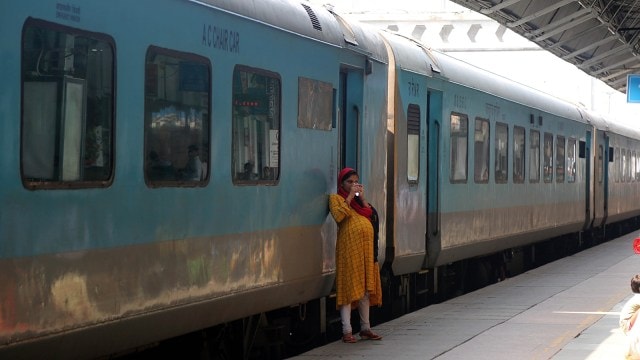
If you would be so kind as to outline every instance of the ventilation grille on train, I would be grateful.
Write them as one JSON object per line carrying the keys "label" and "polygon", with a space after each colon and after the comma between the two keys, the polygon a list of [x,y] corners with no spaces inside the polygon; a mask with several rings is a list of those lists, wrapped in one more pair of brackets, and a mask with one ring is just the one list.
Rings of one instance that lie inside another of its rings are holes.
{"label": "ventilation grille on train", "polygon": [[413,104],[409,104],[408,108],[407,119],[407,134],[415,134],[420,135],[420,106]]}
{"label": "ventilation grille on train", "polygon": [[301,4],[309,15],[313,28],[319,31],[322,31],[322,28],[318,19],[316,15],[309,5]]}

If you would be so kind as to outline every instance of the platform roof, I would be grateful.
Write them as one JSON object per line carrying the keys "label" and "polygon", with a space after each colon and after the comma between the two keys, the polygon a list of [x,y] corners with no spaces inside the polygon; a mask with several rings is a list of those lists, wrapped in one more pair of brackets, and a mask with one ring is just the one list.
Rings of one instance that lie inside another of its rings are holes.
{"label": "platform roof", "polygon": [[573,64],[588,74],[603,81],[614,89],[626,93],[628,74],[640,73],[640,0],[450,0],[456,3],[487,16],[526,38],[536,43],[544,49]]}

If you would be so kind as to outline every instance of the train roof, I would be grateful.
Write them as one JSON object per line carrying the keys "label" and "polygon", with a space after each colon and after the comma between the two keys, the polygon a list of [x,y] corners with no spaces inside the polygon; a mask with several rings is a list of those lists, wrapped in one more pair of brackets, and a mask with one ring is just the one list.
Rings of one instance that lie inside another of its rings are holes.
{"label": "train roof", "polygon": [[394,52],[396,65],[401,69],[430,77],[439,76],[449,81],[457,83],[513,101],[567,118],[591,124],[598,130],[607,131],[631,138],[640,138],[640,130],[617,122],[610,121],[602,115],[578,105],[573,104],[527,86],[474,66],[463,61],[455,59],[443,53],[430,49],[421,43],[397,33],[383,31],[382,33]]}
{"label": "train roof", "polygon": [[297,2],[289,0],[256,0],[248,1],[226,0],[187,0],[260,22],[276,28],[332,45],[353,50],[366,55],[373,60],[385,63],[388,61],[386,50],[379,34],[372,30],[365,30],[368,26],[354,21],[350,21],[332,11],[331,7],[319,6],[305,2]]}
{"label": "train roof", "polygon": [[566,118],[578,121],[587,122],[581,115],[576,105],[525,85],[467,63],[440,52],[430,49],[431,58],[435,58],[441,70],[440,76],[447,79],[449,81],[482,91],[509,100]]}
{"label": "train roof", "polygon": [[584,117],[589,119],[589,122],[593,124],[599,130],[603,131],[607,131],[627,137],[636,139],[640,138],[640,130],[615,121],[610,121],[600,114],[590,110],[586,109],[580,109],[580,110]]}
{"label": "train roof", "polygon": [[396,64],[401,69],[433,77],[440,77],[446,80],[509,100],[560,116],[578,121],[589,122],[587,118],[583,117],[577,106],[537,90],[482,69],[470,64],[429,48],[423,44],[407,37],[384,31],[384,35],[394,52]]}
{"label": "train roof", "polygon": [[435,61],[430,58],[428,53],[421,43],[396,33],[391,33],[387,31],[383,31],[382,33],[385,39],[389,44],[394,54],[394,60],[397,66],[402,69],[408,71],[432,77],[434,72],[438,72],[440,71]]}
{"label": "train roof", "polygon": [[608,121],[604,117],[599,114],[589,110],[585,108],[577,108],[584,120],[593,125],[596,129],[605,131],[609,129],[609,125]]}

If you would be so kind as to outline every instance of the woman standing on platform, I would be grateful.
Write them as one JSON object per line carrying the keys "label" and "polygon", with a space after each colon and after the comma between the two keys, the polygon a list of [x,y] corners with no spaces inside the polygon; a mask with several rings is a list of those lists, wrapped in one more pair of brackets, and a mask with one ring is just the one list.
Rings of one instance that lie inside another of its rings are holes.
{"label": "woman standing on platform", "polygon": [[338,193],[330,195],[330,211],[338,226],[338,234],[336,248],[336,304],[341,314],[343,335],[342,340],[346,343],[356,343],[356,339],[352,334],[351,319],[351,310],[357,307],[360,317],[360,334],[361,339],[379,340],[383,337],[372,332],[369,319],[369,305],[379,306],[382,302],[381,287],[379,269],[374,251],[374,228],[372,222],[372,217],[375,211],[366,199],[364,188],[359,182],[359,177],[356,171],[350,168],[345,168],[338,174]]}

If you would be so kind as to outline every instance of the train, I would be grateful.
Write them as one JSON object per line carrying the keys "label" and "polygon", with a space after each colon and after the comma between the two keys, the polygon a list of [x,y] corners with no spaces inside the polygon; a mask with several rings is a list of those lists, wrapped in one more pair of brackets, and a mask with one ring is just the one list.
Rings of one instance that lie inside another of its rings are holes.
{"label": "train", "polygon": [[356,168],[380,217],[378,258],[382,267],[383,307],[371,310],[374,323],[429,305],[443,296],[472,290],[476,286],[498,281],[564,249],[571,252],[603,240],[609,233],[637,228],[640,211],[640,132],[578,106],[456,60],[408,37],[360,24],[326,6],[291,0],[177,0],[101,1],[21,0],[2,3],[0,14],[0,145],[0,327],[0,357],[14,359],[50,358],[87,359],[130,355],[188,335],[202,340],[197,355],[212,358],[262,358],[274,352],[284,357],[313,342],[326,341],[339,326],[334,294],[336,225],[328,211],[328,195],[337,191],[337,173],[344,167]]}

